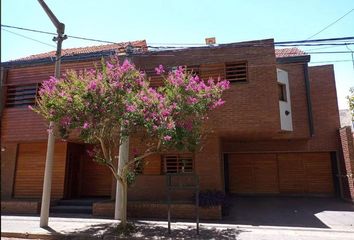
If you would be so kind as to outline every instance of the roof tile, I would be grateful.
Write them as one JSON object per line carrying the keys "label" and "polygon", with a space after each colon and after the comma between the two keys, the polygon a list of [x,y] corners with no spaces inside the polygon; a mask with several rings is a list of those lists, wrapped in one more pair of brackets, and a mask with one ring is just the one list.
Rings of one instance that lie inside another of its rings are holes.
{"label": "roof tile", "polygon": [[[124,53],[125,49],[128,45],[130,43],[134,47],[142,50],[143,51],[147,51],[147,45],[145,40],[141,40],[137,41],[129,42],[125,42],[114,44],[110,44],[94,46],[75,48],[62,49],[62,55],[65,56],[84,54],[101,52],[111,50],[111,51],[115,51],[117,53]],[[49,52],[32,55],[18,59],[14,60],[15,61],[23,61],[40,59],[47,58],[55,58],[55,55],[56,51],[53,51]]]}
{"label": "roof tile", "polygon": [[283,48],[281,49],[275,49],[275,52],[276,58],[290,57],[301,56],[308,55],[305,52],[297,48]]}

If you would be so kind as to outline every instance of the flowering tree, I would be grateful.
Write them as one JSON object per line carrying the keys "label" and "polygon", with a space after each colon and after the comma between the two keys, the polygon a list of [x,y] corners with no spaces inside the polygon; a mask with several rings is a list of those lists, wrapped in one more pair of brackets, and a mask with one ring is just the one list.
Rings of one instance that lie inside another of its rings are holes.
{"label": "flowering tree", "polygon": [[348,91],[350,91],[350,95],[347,96],[347,101],[348,99],[349,107],[352,115],[353,121],[354,119],[354,87],[353,87]]}
{"label": "flowering tree", "polygon": [[[77,72],[70,70],[60,79],[51,78],[43,82],[37,101],[37,105],[33,110],[41,115],[46,119],[55,123],[57,129],[49,129],[49,131],[56,131],[63,138],[67,138],[73,130],[78,131],[81,139],[95,146],[89,153],[96,161],[107,166],[121,186],[126,199],[128,184],[134,174],[134,167],[137,162],[151,154],[172,149],[194,151],[199,144],[202,134],[202,124],[210,110],[220,107],[224,102],[221,98],[223,91],[229,88],[229,82],[211,79],[204,81],[197,76],[187,72],[182,66],[173,71],[166,74],[162,64],[155,69],[157,73],[163,75],[163,86],[156,88],[149,87],[149,82],[144,73],[136,69],[128,60],[120,64],[117,57],[113,57],[105,63],[102,59],[101,64],[94,69]],[[135,133],[144,133],[147,147],[145,152],[123,164],[116,167],[113,160],[117,158],[118,147],[124,139]],[[122,225],[126,226],[126,203],[122,207]]]}

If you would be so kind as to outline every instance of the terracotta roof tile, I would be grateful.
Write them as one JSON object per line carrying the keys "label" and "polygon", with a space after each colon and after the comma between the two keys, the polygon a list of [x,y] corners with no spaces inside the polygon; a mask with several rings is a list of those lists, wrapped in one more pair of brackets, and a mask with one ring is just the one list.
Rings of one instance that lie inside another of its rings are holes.
{"label": "terracotta roof tile", "polygon": [[275,49],[275,54],[277,58],[290,57],[301,56],[308,55],[303,51],[297,48],[283,48],[281,49]]}
{"label": "terracotta roof tile", "polygon": [[[96,53],[106,51],[114,51],[118,53],[124,53],[125,49],[129,43],[133,45],[133,47],[140,49],[143,51],[147,51],[147,45],[145,40],[139,40],[141,41],[125,42],[114,44],[110,44],[94,46],[75,48],[62,49],[62,55],[65,56],[76,55],[81,54]],[[39,54],[32,55],[18,59],[14,60],[15,61],[24,61],[40,59],[47,58],[51,58],[49,57],[55,58],[55,51],[50,51],[52,52],[48,52]]]}

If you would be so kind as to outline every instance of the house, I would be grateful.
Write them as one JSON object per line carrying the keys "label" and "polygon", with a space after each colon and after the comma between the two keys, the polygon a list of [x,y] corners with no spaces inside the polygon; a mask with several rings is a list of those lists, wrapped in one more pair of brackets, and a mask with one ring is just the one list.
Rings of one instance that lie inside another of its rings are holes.
{"label": "house", "polygon": [[340,123],[341,127],[343,127],[350,126],[353,132],[354,128],[353,117],[350,110],[348,109],[341,109],[340,111],[339,109]]}
{"label": "house", "polygon": [[[232,86],[224,95],[225,105],[210,115],[205,127],[212,129],[204,141],[202,150],[192,153],[171,153],[149,157],[145,166],[128,193],[128,213],[132,216],[150,216],[165,217],[166,206],[160,203],[166,200],[166,173],[180,172],[182,162],[185,170],[199,175],[200,190],[219,190],[228,194],[253,195],[337,196],[350,200],[354,199],[352,169],[354,165],[353,141],[350,129],[340,129],[333,65],[328,65],[309,67],[310,56],[297,48],[285,49],[275,49],[273,39],[161,51],[150,51],[144,40],[131,43],[138,53],[133,55],[132,60],[137,67],[146,71],[153,85],[160,85],[160,77],[154,74],[154,68],[160,64],[170,68],[181,65],[186,66],[203,78],[218,77],[228,79]],[[26,107],[34,103],[39,84],[54,72],[54,52],[31,56],[2,64],[2,76],[4,99],[1,117],[1,178],[2,212],[38,212],[42,192],[47,136],[47,123]],[[52,202],[63,199],[108,197],[115,198],[115,182],[106,168],[93,162],[87,157],[85,145],[74,139],[64,142],[58,139],[56,143],[52,187]],[[127,43],[64,50],[61,70],[91,68],[95,62],[114,53],[124,54]],[[113,202],[97,202],[93,206],[93,215],[113,215]],[[194,213],[192,204],[174,205],[174,214],[183,217],[192,217]],[[201,218],[221,219],[221,208],[202,209]],[[191,193],[181,192],[172,196],[180,200],[191,199]],[[131,139],[130,147],[141,148],[137,139]]]}

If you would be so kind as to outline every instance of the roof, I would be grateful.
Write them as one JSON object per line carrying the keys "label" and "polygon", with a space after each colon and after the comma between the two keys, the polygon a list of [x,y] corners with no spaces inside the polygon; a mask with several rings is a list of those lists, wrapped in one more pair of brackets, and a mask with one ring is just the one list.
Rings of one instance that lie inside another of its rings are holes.
{"label": "roof", "polygon": [[303,51],[297,48],[283,48],[281,49],[275,49],[275,52],[276,58],[293,57],[309,55]]}
{"label": "roof", "polygon": [[[147,51],[147,47],[146,40],[138,40],[140,41],[126,42],[118,43],[114,44],[110,44],[94,46],[75,48],[62,49],[62,56],[69,56],[86,54],[95,53],[106,52],[108,51],[118,53],[124,53],[126,48],[127,47],[129,43],[135,48],[140,49],[143,51]],[[50,58],[55,58],[55,55],[56,51],[52,51],[50,52],[42,53],[28,56],[23,58],[20,58],[12,61],[27,61],[39,59]]]}
{"label": "roof", "polygon": [[[146,40],[138,40],[140,41],[125,42],[113,44],[109,44],[77,48],[70,48],[62,50],[62,61],[75,61],[109,56],[116,53],[125,53],[126,47],[130,44],[136,49],[140,50],[142,52],[148,52],[148,48]],[[32,55],[14,60],[8,62],[2,63],[2,66],[16,66],[32,64],[41,64],[55,61],[55,51],[48,52]],[[281,49],[275,49],[275,55],[278,61],[276,62],[303,61],[305,57],[309,62],[309,55],[297,48],[285,48]],[[242,43],[232,43],[230,44],[223,44],[218,47],[233,46],[237,46]],[[201,46],[200,48],[210,48],[210,46]]]}

